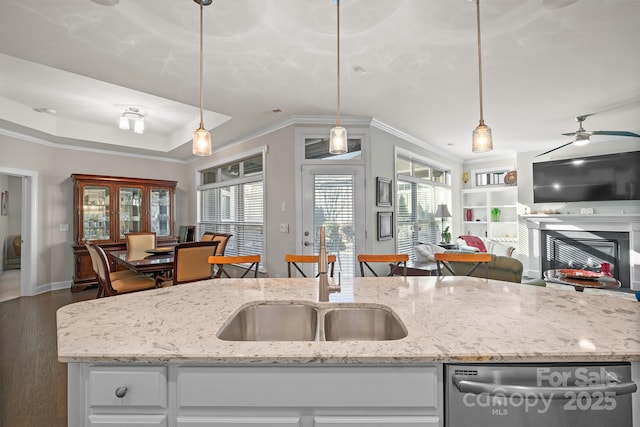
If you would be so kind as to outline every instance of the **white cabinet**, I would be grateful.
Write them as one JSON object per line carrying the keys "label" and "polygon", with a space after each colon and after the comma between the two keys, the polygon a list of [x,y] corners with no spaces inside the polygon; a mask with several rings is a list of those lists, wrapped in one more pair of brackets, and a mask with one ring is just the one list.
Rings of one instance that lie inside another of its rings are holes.
{"label": "white cabinet", "polygon": [[68,363],[68,370],[68,423],[70,427],[81,426],[120,427],[129,426],[168,427],[169,423],[167,366],[98,365],[89,363]]}
{"label": "white cabinet", "polygon": [[[462,197],[462,234],[489,238],[493,240],[511,243],[517,242],[518,236],[517,186],[498,186],[497,187],[477,188],[463,190]],[[492,211],[499,210],[499,216],[492,216]]]}
{"label": "white cabinet", "polygon": [[141,426],[194,427],[199,426],[232,427],[266,426],[275,427],[338,427],[345,426],[430,427],[443,426],[443,364],[421,365],[343,365],[303,364],[268,366],[185,364],[169,363],[158,365],[136,364],[106,365],[87,363],[69,363],[69,426]]}

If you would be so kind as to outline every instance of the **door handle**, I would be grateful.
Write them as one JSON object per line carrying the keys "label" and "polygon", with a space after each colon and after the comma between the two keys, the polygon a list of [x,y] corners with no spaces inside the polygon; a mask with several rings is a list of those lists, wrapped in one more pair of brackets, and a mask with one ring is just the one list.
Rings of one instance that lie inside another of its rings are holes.
{"label": "door handle", "polygon": [[304,244],[304,246],[309,246],[312,244],[308,241],[305,241]]}

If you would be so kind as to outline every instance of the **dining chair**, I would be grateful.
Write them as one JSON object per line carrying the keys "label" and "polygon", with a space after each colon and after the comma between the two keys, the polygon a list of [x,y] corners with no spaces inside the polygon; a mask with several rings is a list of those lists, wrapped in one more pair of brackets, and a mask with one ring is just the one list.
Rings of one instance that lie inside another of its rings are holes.
{"label": "dining chair", "polygon": [[125,234],[125,238],[126,248],[129,254],[133,257],[143,258],[148,255],[145,251],[147,250],[156,248],[156,232],[131,232]]}
{"label": "dining chair", "polygon": [[219,243],[217,251],[215,255],[223,256],[225,252],[226,247],[229,240],[234,234],[209,232],[204,232],[201,238],[201,241],[218,241]]}
{"label": "dining chair", "polygon": [[443,271],[447,271],[447,275],[460,276],[470,276],[480,265],[484,265],[485,271],[485,278],[488,279],[489,264],[491,260],[491,254],[485,253],[448,253],[437,253],[433,255],[436,261],[437,272],[438,276],[443,276]]}
{"label": "dining chair", "polygon": [[[303,271],[298,264],[312,263],[317,265],[319,261],[319,255],[307,255],[289,254],[285,254],[285,262],[287,262],[288,273],[288,277],[292,277],[292,265],[303,277],[307,277]],[[336,255],[328,255],[327,260],[329,267],[329,273],[330,277],[334,277],[334,271],[336,259]],[[319,273],[314,276],[319,278]]]}
{"label": "dining chair", "polygon": [[212,255],[216,252],[219,242],[215,241],[201,241],[197,242],[188,242],[177,244],[174,248],[174,260],[171,277],[159,276],[156,277],[156,283],[157,287],[164,287],[203,280],[212,279],[212,267],[208,262],[208,257]]}
{"label": "dining chair", "polygon": [[358,254],[358,260],[360,267],[361,276],[365,278],[365,266],[374,276],[378,277],[378,275],[369,263],[389,263],[389,272],[388,276],[393,276],[398,268],[403,267],[403,276],[407,277],[407,266],[406,264],[409,259],[408,254]]}
{"label": "dining chair", "polygon": [[217,271],[215,275],[216,278],[220,278],[223,273],[226,277],[230,277],[228,273],[224,269],[224,265],[235,265],[245,271],[241,276],[243,279],[253,268],[254,272],[254,277],[257,277],[259,264],[262,257],[258,254],[256,255],[224,256],[219,255],[209,256],[208,263],[217,267]]}
{"label": "dining chair", "polygon": [[135,273],[132,275],[123,275],[113,281],[111,278],[108,259],[106,254],[100,246],[96,245],[92,245],[93,249],[97,255],[97,271],[99,286],[97,298],[113,296],[121,294],[151,289],[156,287],[156,283],[154,279],[143,274]]}
{"label": "dining chair", "polygon": [[[85,246],[89,253],[92,264],[93,269],[95,273],[98,284],[98,292],[96,298],[104,297],[104,288],[100,283],[98,270],[99,272],[100,255],[98,254],[94,244],[86,241]],[[113,281],[128,277],[132,277],[138,275],[135,271],[129,270],[111,271],[109,263],[108,264],[110,281],[114,282]]]}

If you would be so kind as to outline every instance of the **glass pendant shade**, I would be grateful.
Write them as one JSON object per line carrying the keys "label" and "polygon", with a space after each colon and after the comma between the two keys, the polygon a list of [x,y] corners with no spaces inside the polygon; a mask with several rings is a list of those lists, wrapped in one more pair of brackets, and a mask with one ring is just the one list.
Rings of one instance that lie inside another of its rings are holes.
{"label": "glass pendant shade", "polygon": [[337,126],[332,128],[330,133],[329,150],[330,154],[336,155],[339,154],[344,154],[348,152],[348,145],[347,130],[341,126]]}
{"label": "glass pendant shade", "polygon": [[143,134],[145,129],[144,118],[142,117],[137,117],[134,122],[134,127],[133,132],[139,134]]}
{"label": "glass pendant shade", "polygon": [[197,156],[208,156],[212,155],[211,136],[209,132],[201,125],[194,133],[192,149],[192,153]]}
{"label": "glass pendant shade", "polygon": [[119,128],[123,130],[129,130],[130,128],[129,122],[128,118],[123,115],[122,115],[119,120]]}
{"label": "glass pendant shade", "polygon": [[472,152],[476,153],[481,152],[485,152],[493,150],[493,146],[491,129],[485,125],[483,121],[480,121],[480,124],[474,129],[472,139]]}

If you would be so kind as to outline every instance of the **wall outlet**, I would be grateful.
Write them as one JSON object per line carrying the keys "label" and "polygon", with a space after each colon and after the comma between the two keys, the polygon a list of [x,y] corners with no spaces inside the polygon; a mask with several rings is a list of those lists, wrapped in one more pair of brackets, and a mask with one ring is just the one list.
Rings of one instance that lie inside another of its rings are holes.
{"label": "wall outlet", "polygon": [[283,233],[288,233],[289,231],[289,224],[285,224],[280,224],[280,232]]}
{"label": "wall outlet", "polygon": [[59,228],[60,232],[68,232],[69,230],[69,224],[59,224]]}

